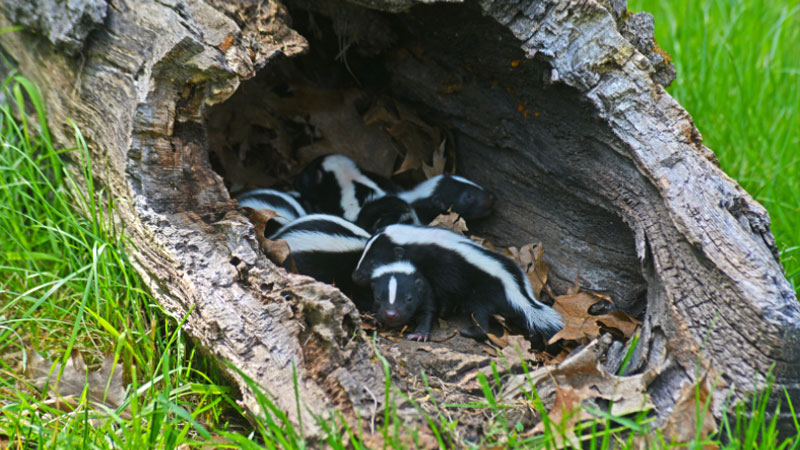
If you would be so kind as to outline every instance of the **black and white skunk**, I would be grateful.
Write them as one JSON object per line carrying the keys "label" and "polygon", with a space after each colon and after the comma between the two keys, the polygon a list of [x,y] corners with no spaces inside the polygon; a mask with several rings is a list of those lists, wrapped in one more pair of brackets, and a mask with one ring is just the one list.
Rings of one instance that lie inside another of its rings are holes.
{"label": "black and white skunk", "polygon": [[[459,311],[474,318],[478,325],[473,325],[461,330],[462,334],[475,338],[483,338],[488,327],[490,314],[499,314],[534,336],[540,336],[547,340],[562,327],[562,319],[556,311],[536,300],[527,277],[514,262],[473,242],[465,237],[444,229],[397,224],[386,227],[368,241],[353,273],[353,280],[358,284],[367,285],[377,267],[398,261],[410,261],[431,285],[437,314],[450,310]],[[414,338],[426,340],[430,332],[430,325],[423,322],[415,332]]]}
{"label": "black and white skunk", "polygon": [[298,218],[306,215],[306,211],[300,204],[291,194],[271,189],[256,189],[240,194],[236,198],[240,206],[252,208],[256,210],[263,209],[268,209],[273,210],[279,215],[268,223],[264,234],[268,236],[275,232],[282,226]]}
{"label": "black and white skunk", "polygon": [[374,267],[370,275],[370,284],[372,289],[374,301],[373,309],[376,313],[376,318],[385,325],[392,327],[402,326],[409,322],[412,318],[416,317],[417,321],[416,331],[407,337],[411,340],[426,340],[437,312],[432,289],[429,283],[410,261],[402,260]]}
{"label": "black and white skunk", "polygon": [[348,157],[338,154],[331,154],[318,157],[304,168],[295,181],[295,187],[312,211],[340,216],[352,222],[356,221],[361,207],[370,199],[375,199],[397,191],[396,187],[388,180],[376,174],[362,170]]}
{"label": "black and white skunk", "polygon": [[[288,244],[296,267],[299,273],[310,276],[320,281],[335,285],[353,300],[360,309],[368,307],[372,303],[367,289],[354,284],[351,275],[366,242],[371,235],[359,227],[339,217],[323,214],[312,214],[297,219],[280,228],[270,239],[275,240],[285,240]],[[289,263],[288,258],[284,264],[288,269]]]}
{"label": "black and white skunk", "polygon": [[369,199],[361,209],[355,223],[370,233],[374,233],[381,228],[395,223],[422,225],[414,209],[405,201],[394,195],[386,195],[374,200]]}
{"label": "black and white skunk", "polygon": [[476,183],[459,176],[446,174],[433,177],[419,184],[413,189],[396,194],[413,207],[424,224],[428,223],[440,214],[446,212],[451,208],[466,220],[478,219],[490,214],[495,200],[494,196]]}

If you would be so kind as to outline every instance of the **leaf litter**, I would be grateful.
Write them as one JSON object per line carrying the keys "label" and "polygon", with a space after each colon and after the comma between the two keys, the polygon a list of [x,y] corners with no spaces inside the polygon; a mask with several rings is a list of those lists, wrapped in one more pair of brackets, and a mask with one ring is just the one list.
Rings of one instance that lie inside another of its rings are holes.
{"label": "leaf litter", "polygon": [[291,251],[287,241],[283,240],[270,240],[265,235],[265,230],[268,223],[275,218],[280,216],[274,210],[266,209],[255,210],[249,207],[242,207],[250,221],[254,226],[257,240],[261,249],[270,260],[277,265],[284,266],[287,260],[290,272],[297,273],[297,269],[291,255]]}

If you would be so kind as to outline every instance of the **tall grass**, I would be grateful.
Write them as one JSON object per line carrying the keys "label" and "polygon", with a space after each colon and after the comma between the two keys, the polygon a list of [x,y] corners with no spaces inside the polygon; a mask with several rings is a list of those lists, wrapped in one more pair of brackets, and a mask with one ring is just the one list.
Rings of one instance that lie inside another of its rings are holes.
{"label": "tall grass", "polygon": [[634,11],[644,10],[654,14],[656,35],[659,45],[670,54],[677,68],[678,78],[668,90],[692,115],[707,145],[715,151],[723,168],[768,209],[773,223],[772,229],[778,243],[786,274],[797,290],[800,286],[800,4],[795,0],[717,0],[703,1],[681,0],[631,0],[628,7]]}
{"label": "tall grass", "polygon": [[[2,87],[7,103],[0,106],[0,438],[7,437],[12,443],[39,448],[90,447],[101,448],[172,448],[179,443],[201,441],[210,437],[202,423],[219,421],[224,408],[236,406],[227,394],[230,388],[213,383],[208,374],[197,369],[198,360],[175,323],[168,320],[142,286],[125,253],[123,232],[109,219],[114,200],[93,185],[86,144],[76,128],[74,148],[55,150],[48,134],[45,109],[36,87],[20,76],[8,79]],[[52,394],[39,394],[20,371],[32,361],[32,352],[41,352],[53,360],[66,361],[75,350],[83,354],[90,366],[109,354],[123,363],[129,383],[125,403],[116,409],[91,408],[84,392],[70,408],[53,401]],[[61,157],[85,161],[83,165],[66,166]],[[33,107],[33,120],[24,110],[25,103]],[[107,419],[98,426],[95,417]]]}

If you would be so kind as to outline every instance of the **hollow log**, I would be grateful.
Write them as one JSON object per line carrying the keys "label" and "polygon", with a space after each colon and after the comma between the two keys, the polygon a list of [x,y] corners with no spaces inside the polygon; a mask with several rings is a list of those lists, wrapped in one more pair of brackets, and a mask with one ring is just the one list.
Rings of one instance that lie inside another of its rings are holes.
{"label": "hollow log", "polygon": [[[446,130],[457,153],[457,171],[500,194],[494,215],[473,229],[499,246],[543,241],[553,290],[561,293],[576,281],[584,289],[609,295],[617,307],[643,319],[641,336],[626,373],[649,374],[647,388],[659,422],[664,424],[686,386],[713,379],[712,411],[719,420],[725,401],[743,399],[763,387],[768,372],[796,404],[800,402],[800,307],[781,267],[766,210],[721,170],[712,151],[704,146],[689,114],[663,89],[675,75],[668,57],[654,44],[650,15],[628,13],[624,0],[487,0],[434,4],[405,0],[304,1],[248,0],[97,1],[80,12],[53,0],[38,0],[40,17],[24,0],[5,0],[0,9],[0,28],[22,22],[26,31],[0,34],[0,46],[18,70],[38,83],[45,95],[56,141],[68,147],[73,134],[65,119],[73,119],[89,141],[95,179],[117,197],[116,214],[130,235],[134,263],[160,305],[174,318],[186,318],[184,329],[213,359],[236,367],[274,395],[277,403],[297,420],[291,368],[296,367],[307,434],[318,435],[312,416],[336,407],[348,418],[374,418],[383,406],[383,372],[353,304],[335,288],[276,267],[259,250],[253,227],[231,199],[229,191],[259,176],[246,168],[278,167],[298,156],[286,130],[297,112],[276,108],[266,87],[301,78],[337,93],[335,104],[348,102],[345,86],[365,86],[412,106],[428,121]],[[459,338],[441,344],[379,343],[379,348],[393,364],[397,387],[411,386],[402,373],[422,369],[440,378],[443,393],[476,394],[457,384],[468,371],[485,366],[493,359]],[[221,365],[241,391],[244,408],[260,415],[253,394],[236,371]],[[261,120],[262,146],[234,143],[235,136],[253,136],[253,129],[235,131],[255,119]],[[384,163],[391,149],[375,147],[371,164]],[[610,345],[598,358],[619,360],[620,345]]]}

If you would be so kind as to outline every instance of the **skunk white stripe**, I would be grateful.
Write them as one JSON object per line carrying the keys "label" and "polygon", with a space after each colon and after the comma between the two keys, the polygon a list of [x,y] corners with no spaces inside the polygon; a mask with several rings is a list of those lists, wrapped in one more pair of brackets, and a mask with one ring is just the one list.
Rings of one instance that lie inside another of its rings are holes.
{"label": "skunk white stripe", "polygon": [[356,235],[363,237],[365,240],[370,238],[370,234],[361,228],[354,224],[337,216],[325,214],[310,214],[296,219],[277,231],[273,236],[277,236],[284,232],[290,232],[292,226],[303,223],[315,221],[325,221],[334,223],[346,229]]}
{"label": "skunk white stripe", "polygon": [[[527,276],[521,273],[523,285],[519,285],[512,275],[508,273],[500,262],[476,249],[477,245],[468,239],[443,229],[419,227],[399,224],[387,226],[381,234],[385,234],[394,243],[400,245],[429,245],[438,246],[452,251],[463,257],[466,262],[500,281],[511,305],[524,316],[530,329],[553,328],[555,323],[561,326],[561,318],[553,309],[539,303],[534,295]],[[531,300],[544,307],[537,310],[531,305]],[[536,321],[542,321],[545,325],[536,326]],[[525,292],[521,292],[519,288],[523,288]]]}
{"label": "skunk white stripe", "polygon": [[431,196],[445,176],[448,176],[454,180],[473,186],[481,190],[485,190],[483,187],[465,178],[455,175],[438,175],[427,180],[419,184],[412,189],[411,190],[399,193],[398,196],[410,204],[423,198],[427,198]]}
{"label": "skunk white stripe", "polygon": [[366,243],[364,249],[355,269],[355,271],[359,269],[361,264],[363,261],[365,256],[368,252],[371,246],[377,238],[381,236],[384,233],[378,233],[370,238]]}
{"label": "skunk white stripe", "polygon": [[[275,211],[279,215],[274,220],[283,225],[301,216],[307,215],[303,207],[293,198],[289,195],[285,193],[271,189],[257,189],[244,193],[236,198],[240,206],[249,207],[255,209],[270,209]],[[271,196],[276,197],[289,204],[294,210],[287,209],[284,205],[275,204],[257,197],[260,196]]]}
{"label": "skunk white stripe", "polygon": [[452,178],[456,180],[473,186],[481,190],[485,189],[481,186],[465,178],[455,175],[451,175]]}
{"label": "skunk white stripe", "polygon": [[397,281],[395,277],[396,276],[392,276],[389,281],[389,299],[388,297],[389,304],[394,304],[396,298],[397,288]]}
{"label": "skunk white stripe", "polygon": [[[305,210],[299,203],[290,193],[286,193],[272,189],[268,189],[257,189],[246,192],[239,196],[244,200],[250,200],[250,198],[259,195],[270,195],[279,197],[290,205],[301,215],[305,215]],[[294,192],[294,193],[299,195],[298,193]],[[252,199],[257,201],[257,199]]]}
{"label": "skunk white stripe", "polygon": [[398,196],[410,204],[420,199],[430,197],[443,177],[442,175],[438,175],[420,183],[411,190],[399,193]]}
{"label": "skunk white stripe", "polygon": [[347,157],[342,155],[331,155],[326,157],[322,164],[323,170],[333,173],[341,189],[341,196],[340,205],[343,211],[344,218],[351,221],[355,221],[360,210],[360,206],[355,194],[354,180],[376,191],[378,196],[382,196],[386,193],[375,183],[361,172],[353,161]]}
{"label": "skunk white stripe", "polygon": [[356,238],[338,235],[332,235],[320,232],[303,230],[304,231],[288,232],[286,235],[277,237],[288,242],[291,252],[321,252],[340,253],[361,251],[364,247],[365,240]]}
{"label": "skunk white stripe", "polygon": [[375,279],[380,277],[386,274],[393,273],[397,273],[410,275],[416,273],[416,268],[413,264],[408,261],[398,261],[376,267],[373,271],[371,275],[371,279]]}

